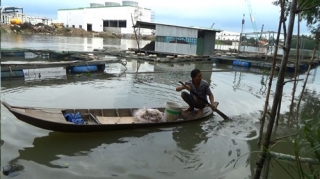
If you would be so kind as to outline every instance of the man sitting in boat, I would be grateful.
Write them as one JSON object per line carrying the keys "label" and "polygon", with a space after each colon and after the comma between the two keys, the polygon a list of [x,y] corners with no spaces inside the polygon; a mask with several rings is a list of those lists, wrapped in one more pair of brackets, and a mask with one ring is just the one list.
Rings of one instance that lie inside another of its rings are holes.
{"label": "man sitting in boat", "polygon": [[[201,97],[206,100],[207,100],[207,94],[209,97],[211,106],[214,110],[216,107],[214,101],[214,96],[210,89],[210,87],[207,81],[202,79],[202,75],[200,70],[196,69],[195,69],[191,71],[191,80],[189,80],[185,82],[185,86],[178,86],[175,91],[180,91],[184,89],[190,90],[196,93]],[[197,114],[198,116],[202,116],[203,112],[203,108],[206,106],[206,102],[197,98],[195,95],[187,93],[188,92],[182,92],[181,95],[182,99],[189,105],[189,107],[186,111],[194,111],[194,107],[199,109]]]}

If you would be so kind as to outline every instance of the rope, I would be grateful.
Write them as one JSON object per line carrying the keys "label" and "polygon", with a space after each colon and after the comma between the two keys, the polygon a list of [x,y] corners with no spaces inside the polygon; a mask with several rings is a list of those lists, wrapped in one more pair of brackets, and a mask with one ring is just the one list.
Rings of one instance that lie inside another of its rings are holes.
{"label": "rope", "polygon": [[9,68],[10,72],[9,73],[11,78],[13,75],[13,73],[10,65]]}
{"label": "rope", "polygon": [[87,66],[87,68],[89,71],[90,73],[90,68],[88,64],[88,62],[86,62]]}
{"label": "rope", "polygon": [[122,59],[121,63],[126,69],[127,61],[123,60]]}
{"label": "rope", "polygon": [[123,75],[125,72],[126,74],[127,69],[126,64],[127,66],[127,61],[123,60],[120,62],[125,68],[125,70],[119,74],[119,77]]}

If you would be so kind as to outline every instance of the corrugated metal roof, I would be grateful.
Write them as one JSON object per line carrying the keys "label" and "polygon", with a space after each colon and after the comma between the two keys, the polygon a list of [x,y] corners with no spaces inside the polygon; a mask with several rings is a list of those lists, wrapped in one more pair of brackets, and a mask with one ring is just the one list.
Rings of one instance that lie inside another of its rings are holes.
{"label": "corrugated metal roof", "polygon": [[215,29],[209,28],[204,28],[192,26],[182,26],[170,24],[159,23],[151,22],[137,21],[136,25],[133,27],[139,27],[140,25],[140,28],[155,29],[156,24],[157,25],[161,25],[177,27],[192,29],[207,31],[221,32],[222,30]]}

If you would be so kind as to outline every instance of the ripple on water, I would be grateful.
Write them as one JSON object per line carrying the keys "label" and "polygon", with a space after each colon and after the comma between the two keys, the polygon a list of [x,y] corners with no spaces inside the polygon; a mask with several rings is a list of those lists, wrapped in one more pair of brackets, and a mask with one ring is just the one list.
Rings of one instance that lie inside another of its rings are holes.
{"label": "ripple on water", "polygon": [[223,119],[218,121],[210,122],[206,123],[204,127],[204,131],[208,131],[208,135],[215,135],[227,137],[232,139],[243,140],[247,141],[248,140],[253,140],[259,137],[259,130],[255,125],[256,119],[258,118],[253,117],[256,115],[247,116],[249,115],[243,115],[241,116],[228,116],[232,119],[231,120],[223,121]]}

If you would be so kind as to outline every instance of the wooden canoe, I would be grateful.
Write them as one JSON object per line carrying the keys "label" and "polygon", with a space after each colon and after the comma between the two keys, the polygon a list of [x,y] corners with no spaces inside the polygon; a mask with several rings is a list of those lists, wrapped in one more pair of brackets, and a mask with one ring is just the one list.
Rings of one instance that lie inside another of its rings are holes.
{"label": "wooden canoe", "polygon": [[[196,113],[198,111],[190,112],[185,112],[181,111],[179,115],[179,119],[175,121],[165,122],[137,122],[133,114],[135,110],[140,110],[137,108],[125,108],[103,109],[70,109],[48,108],[23,107],[21,106],[12,106],[5,102],[1,103],[18,119],[24,122],[37,127],[48,130],[72,133],[95,132],[135,128],[170,125],[187,122],[204,119],[212,115],[213,111],[209,106],[205,107],[202,116],[197,116]],[[77,124],[67,121],[64,114],[73,113],[77,112],[81,113],[81,116],[85,123],[83,124]],[[163,113],[166,108],[162,107],[160,108],[151,108],[156,109]],[[216,102],[216,106],[220,103]]]}

